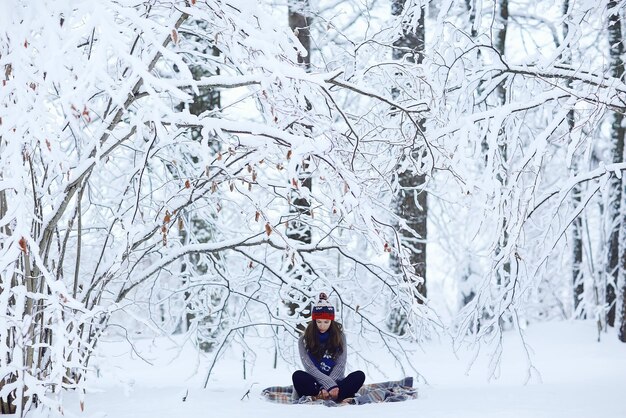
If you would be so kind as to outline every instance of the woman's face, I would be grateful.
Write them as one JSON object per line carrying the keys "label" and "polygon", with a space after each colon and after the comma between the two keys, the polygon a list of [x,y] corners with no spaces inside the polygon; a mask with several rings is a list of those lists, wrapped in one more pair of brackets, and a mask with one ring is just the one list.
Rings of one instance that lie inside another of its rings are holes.
{"label": "woman's face", "polygon": [[324,333],[329,329],[331,322],[331,320],[321,319],[317,319],[316,322],[317,327],[320,333]]}

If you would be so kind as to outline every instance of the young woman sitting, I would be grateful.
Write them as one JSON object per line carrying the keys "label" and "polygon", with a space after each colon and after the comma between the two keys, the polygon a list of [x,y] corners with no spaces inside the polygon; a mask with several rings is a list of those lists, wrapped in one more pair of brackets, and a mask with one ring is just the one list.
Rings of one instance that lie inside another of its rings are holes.
{"label": "young woman sitting", "polygon": [[293,373],[292,377],[294,388],[299,396],[312,396],[322,399],[338,402],[354,396],[364,383],[365,375],[362,371],[356,371],[345,376],[347,353],[346,338],[341,325],[335,321],[335,308],[328,302],[326,293],[320,293],[318,303],[312,306],[312,320],[308,325],[303,335],[298,341],[301,360],[305,371],[299,370]]}

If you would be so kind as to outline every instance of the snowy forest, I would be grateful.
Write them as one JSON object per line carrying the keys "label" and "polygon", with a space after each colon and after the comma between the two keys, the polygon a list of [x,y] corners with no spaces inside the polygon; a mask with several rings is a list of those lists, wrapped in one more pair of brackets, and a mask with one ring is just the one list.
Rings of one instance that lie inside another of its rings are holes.
{"label": "snowy forest", "polygon": [[0,2],[0,409],[23,418],[35,409],[58,411],[65,393],[84,390],[102,335],[115,332],[129,339],[148,336],[184,336],[211,360],[209,370],[200,370],[206,380],[232,346],[253,357],[257,348],[246,341],[251,334],[273,341],[277,351],[292,344],[310,318],[310,305],[323,290],[337,305],[339,320],[363,341],[381,341],[398,364],[418,375],[420,370],[407,359],[405,349],[446,333],[458,344],[489,351],[496,373],[504,333],[544,321],[583,320],[594,322],[598,340],[610,338],[626,343],[626,117],[626,0],[169,0],[12,1]]}

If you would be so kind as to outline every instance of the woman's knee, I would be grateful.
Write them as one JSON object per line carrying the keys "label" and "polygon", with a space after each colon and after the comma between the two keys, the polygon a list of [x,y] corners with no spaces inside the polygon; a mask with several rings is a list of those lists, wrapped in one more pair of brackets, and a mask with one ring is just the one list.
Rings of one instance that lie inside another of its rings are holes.
{"label": "woman's knee", "polygon": [[359,370],[352,373],[354,375],[354,379],[362,384],[365,380],[366,376],[365,377],[365,373]]}
{"label": "woman's knee", "polygon": [[306,377],[307,373],[301,370],[296,370],[292,375],[292,380],[294,381],[299,380],[305,377]]}

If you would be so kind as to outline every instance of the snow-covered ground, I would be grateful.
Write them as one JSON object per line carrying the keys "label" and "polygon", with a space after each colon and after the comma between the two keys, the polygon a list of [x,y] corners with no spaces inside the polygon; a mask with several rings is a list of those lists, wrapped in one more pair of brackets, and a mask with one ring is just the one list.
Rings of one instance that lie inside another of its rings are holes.
{"label": "snow-covered ground", "polygon": [[[189,346],[177,350],[171,340],[147,340],[136,346],[144,361],[124,343],[111,341],[103,343],[100,348],[104,358],[97,362],[100,378],[90,380],[90,390],[86,395],[84,412],[80,412],[78,394],[71,394],[65,398],[64,416],[131,418],[214,417],[273,417],[319,418],[321,412],[327,416],[371,418],[383,416],[434,418],[452,417],[475,418],[560,418],[626,418],[626,344],[619,343],[614,334],[603,334],[601,343],[596,341],[595,325],[591,322],[562,322],[534,325],[525,331],[525,338],[531,349],[529,354],[536,369],[527,380],[529,370],[526,351],[520,343],[519,334],[514,331],[505,334],[503,358],[498,370],[499,378],[488,381],[489,357],[481,353],[468,375],[466,371],[471,353],[464,351],[453,353],[449,342],[443,340],[426,344],[413,355],[415,364],[429,383],[419,383],[420,397],[416,400],[392,404],[379,404],[333,408],[305,405],[280,405],[267,402],[260,397],[260,390],[268,386],[289,384],[293,366],[282,358],[276,370],[272,368],[273,350],[263,348],[254,362],[247,361],[247,380],[243,379],[241,350],[229,350],[214,371],[206,390],[202,388],[208,365],[206,359],[199,358]],[[386,374],[367,369],[368,382],[395,379],[402,375],[397,368],[378,360],[385,357],[382,352],[376,363]],[[243,397],[250,388],[250,396]]]}

